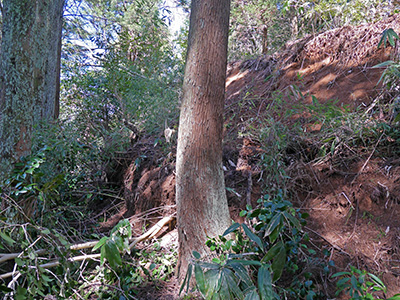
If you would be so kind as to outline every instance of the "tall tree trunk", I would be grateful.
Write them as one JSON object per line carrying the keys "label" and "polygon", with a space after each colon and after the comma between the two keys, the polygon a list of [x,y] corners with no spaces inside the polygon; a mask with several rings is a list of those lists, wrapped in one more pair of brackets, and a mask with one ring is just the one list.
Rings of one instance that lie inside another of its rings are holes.
{"label": "tall tree trunk", "polygon": [[177,175],[176,192],[179,247],[179,259],[177,269],[177,274],[181,279],[186,273],[193,249],[203,254],[207,252],[205,244],[207,237],[214,237],[219,235],[231,225],[228,209],[222,165],[222,137],[225,86],[226,74],[227,50],[230,4],[230,0],[192,0],[189,35],[189,40],[183,87],[183,100],[181,108],[178,142],[176,171]]}
{"label": "tall tree trunk", "polygon": [[0,58],[0,181],[9,174],[13,163],[18,161],[20,157],[30,154],[32,132],[35,125],[53,120],[58,117],[61,43],[62,17],[65,0],[3,0],[3,25]]}

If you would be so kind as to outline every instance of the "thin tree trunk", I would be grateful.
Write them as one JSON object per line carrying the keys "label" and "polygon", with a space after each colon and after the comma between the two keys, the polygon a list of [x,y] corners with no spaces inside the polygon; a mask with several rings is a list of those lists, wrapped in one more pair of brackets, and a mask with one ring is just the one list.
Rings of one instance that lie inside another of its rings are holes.
{"label": "thin tree trunk", "polygon": [[268,52],[269,45],[268,44],[268,25],[263,25],[262,28],[262,54],[266,55]]}
{"label": "thin tree trunk", "polygon": [[12,166],[19,158],[30,154],[32,132],[35,125],[54,120],[58,115],[60,60],[62,19],[64,0],[3,0],[3,25],[0,58],[0,181],[11,172]]}
{"label": "thin tree trunk", "polygon": [[228,209],[222,165],[222,137],[225,83],[226,75],[227,49],[229,22],[230,0],[192,0],[188,50],[186,63],[178,140],[177,159],[177,182],[176,186],[177,194],[177,214],[179,245],[179,259],[177,269],[177,274],[181,279],[186,273],[193,249],[202,254],[207,252],[205,244],[207,237],[214,237],[219,235],[231,225]]}

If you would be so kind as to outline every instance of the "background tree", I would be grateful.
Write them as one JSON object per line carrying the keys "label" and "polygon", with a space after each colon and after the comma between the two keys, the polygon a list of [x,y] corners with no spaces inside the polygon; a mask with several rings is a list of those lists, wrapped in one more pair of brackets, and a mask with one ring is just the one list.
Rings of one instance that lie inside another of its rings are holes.
{"label": "background tree", "polygon": [[239,59],[264,54],[271,54],[279,50],[286,42],[312,34],[346,25],[360,24],[362,22],[371,22],[379,20],[393,13],[397,12],[399,8],[395,1],[371,0],[343,0],[339,1],[327,0],[316,0],[312,1],[304,0],[232,0],[231,25],[229,43],[229,59]]}
{"label": "background tree", "polygon": [[183,97],[181,109],[176,168],[177,177],[176,190],[179,249],[180,254],[177,268],[178,276],[185,275],[193,249],[203,254],[207,251],[205,244],[207,237],[214,237],[223,233],[230,224],[230,220],[227,202],[222,164],[222,139],[225,82],[226,72],[230,0],[192,0],[188,47],[183,88]]}
{"label": "background tree", "polygon": [[[60,129],[68,139],[51,136],[57,141],[58,151],[54,151],[54,161],[58,161],[58,165],[62,165],[65,173],[71,175],[79,173],[83,182],[96,182],[95,190],[100,185],[119,190],[118,175],[121,179],[123,174],[116,164],[109,163],[116,157],[115,151],[124,151],[131,146],[131,136],[163,133],[165,121],[171,126],[176,125],[179,113],[178,101],[182,83],[183,61],[172,45],[172,38],[167,27],[169,12],[164,9],[161,1],[148,0],[110,1],[96,1],[79,3],[71,2],[67,9],[62,61],[63,71],[60,120]],[[133,197],[126,197],[126,204],[130,211],[134,210]],[[159,145],[160,138],[154,143]]]}
{"label": "background tree", "polygon": [[61,34],[64,0],[20,1],[4,0],[3,5],[3,28],[0,63],[0,179],[12,169],[11,165],[21,157],[30,154],[33,128],[43,122],[49,122],[57,118],[58,112],[60,69]]}
{"label": "background tree", "polygon": [[283,0],[251,0],[247,1],[241,0],[233,0],[232,5],[229,46],[229,53],[230,59],[238,59],[245,56],[251,56],[263,54],[276,50],[283,42],[287,40],[287,32],[290,27],[290,19],[283,13]]}

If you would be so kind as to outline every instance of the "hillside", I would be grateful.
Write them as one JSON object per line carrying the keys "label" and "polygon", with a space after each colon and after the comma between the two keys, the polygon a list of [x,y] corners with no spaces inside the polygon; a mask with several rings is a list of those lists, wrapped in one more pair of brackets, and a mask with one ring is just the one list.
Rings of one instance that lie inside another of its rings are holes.
{"label": "hillside", "polygon": [[[387,297],[400,292],[400,188],[398,184],[400,176],[400,132],[397,122],[393,121],[395,89],[389,91],[380,80],[384,68],[372,68],[383,61],[398,59],[398,49],[388,45],[377,47],[384,30],[391,28],[400,33],[400,14],[374,24],[366,24],[355,27],[347,26],[289,43],[282,51],[273,55],[229,64],[227,73],[224,153],[224,163],[231,216],[237,221],[244,221],[238,214],[248,204],[254,205],[264,193],[275,192],[283,187],[293,206],[310,215],[305,230],[309,232],[310,246],[322,253],[324,249],[329,251],[329,259],[335,262],[330,274],[345,270],[350,264],[361,270],[365,269],[379,276],[388,287]],[[109,176],[123,182],[123,195],[132,204],[129,209],[123,208],[102,224],[104,229],[110,228],[123,217],[129,217],[138,230],[151,218],[173,214],[175,194],[174,162],[175,144],[154,147],[155,138],[147,137],[137,141],[127,153],[118,154],[116,158],[117,166]],[[319,287],[334,298],[335,279],[321,280]],[[166,293],[159,290],[157,298]],[[321,272],[317,267],[313,272]]]}
{"label": "hillside", "polygon": [[[235,128],[262,123],[254,121],[273,115],[275,121],[294,129],[284,137],[287,141],[284,151],[285,170],[289,177],[288,182],[294,202],[299,209],[309,212],[310,218],[307,227],[313,242],[321,249],[328,249],[339,271],[351,265],[379,274],[389,288],[389,295],[400,292],[399,267],[400,232],[398,216],[400,212],[400,190],[398,184],[400,171],[398,125],[393,122],[393,101],[397,92],[389,92],[380,80],[383,70],[372,66],[398,57],[398,50],[389,46],[376,49],[384,30],[390,28],[400,33],[400,16],[396,15],[388,19],[371,25],[349,26],[332,30],[288,44],[282,52],[270,57],[265,57],[243,62],[235,62],[229,66],[227,84],[227,119],[234,120]],[[235,142],[242,144],[240,153],[251,160],[257,151],[245,156],[246,148],[261,146],[259,140],[248,136]],[[329,114],[334,113],[333,105],[345,112],[340,118],[340,124],[332,125]],[[325,156],[321,156],[321,150],[329,139],[331,145]],[[256,158],[249,169],[257,173]],[[238,132],[227,132],[231,140]],[[374,121],[381,125],[373,129]]]}

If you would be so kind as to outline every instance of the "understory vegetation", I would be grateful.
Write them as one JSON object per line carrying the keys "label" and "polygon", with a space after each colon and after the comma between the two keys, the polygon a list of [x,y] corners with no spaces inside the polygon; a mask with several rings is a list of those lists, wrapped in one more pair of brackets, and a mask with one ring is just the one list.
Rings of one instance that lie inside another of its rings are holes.
{"label": "understory vegetation", "polygon": [[[395,158],[400,155],[399,94],[400,68],[398,57],[375,67],[386,68],[380,80],[383,86],[368,105],[354,109],[331,100],[323,103],[316,97],[301,92],[302,76],[297,74],[298,84],[266,92],[263,97],[246,94],[226,109],[225,126],[227,137],[224,143],[234,148],[234,155],[224,158],[224,167],[235,166],[242,140],[249,141],[255,150],[247,157],[251,166],[238,185],[226,187],[233,207],[240,211],[224,235],[207,241],[210,254],[204,257],[195,251],[184,283],[180,286],[174,275],[178,254],[177,241],[166,233],[175,227],[175,206],[169,204],[127,214],[125,182],[128,168],[134,168],[135,176],[154,167],[159,175],[166,169],[174,170],[176,138],[166,139],[165,130],[177,131],[187,26],[172,38],[167,25],[170,14],[160,1],[68,1],[63,44],[61,102],[61,116],[55,124],[43,124],[43,129],[34,137],[33,154],[16,164],[11,176],[0,185],[0,297],[10,299],[161,299],[164,292],[185,299],[326,299],[334,296],[349,299],[400,299],[400,293],[388,297],[382,274],[356,266],[338,267],[332,258],[334,247],[321,238],[317,243],[310,236],[309,215],[299,199],[311,193],[310,175],[306,171],[309,165],[326,165],[331,173],[344,173],[344,164],[363,158],[362,170],[371,158]],[[233,60],[261,55],[263,36],[253,29],[268,24],[268,54],[279,50],[288,40],[340,26],[381,19],[397,10],[384,1],[281,1],[243,1],[233,1],[232,19],[237,21],[230,35],[230,55]],[[398,47],[398,36],[392,31],[383,32],[380,47]],[[277,69],[265,81],[280,80]],[[251,194],[257,187],[260,197],[252,202]],[[186,0],[180,4],[187,8]]]}
{"label": "understory vegetation", "polygon": [[[208,257],[202,257],[194,251],[193,262],[181,291],[191,292],[190,280],[195,279],[197,289],[205,299],[326,299],[328,291],[328,280],[337,280],[337,292],[344,292],[354,299],[381,299],[386,290],[384,283],[375,275],[353,267],[348,271],[338,272],[330,256],[329,248],[313,244],[305,228],[308,214],[295,207],[289,199],[294,196],[295,187],[288,172],[301,163],[340,159],[348,149],[361,149],[366,152],[374,150],[378,155],[393,155],[397,151],[400,137],[397,123],[390,120],[376,120],[373,116],[382,110],[393,112],[395,103],[381,100],[366,115],[365,110],[350,112],[333,105],[321,105],[315,98],[313,104],[307,107],[312,114],[315,122],[322,123],[325,129],[317,137],[304,131],[301,124],[294,124],[290,129],[282,122],[273,122],[271,116],[248,126],[249,131],[240,133],[256,141],[263,147],[258,158],[258,172],[264,191],[254,208],[250,203],[239,215],[245,219],[242,223],[235,222],[222,237],[208,240],[207,244],[212,254]],[[12,258],[14,263],[9,265],[10,273],[1,274],[3,281],[12,278],[11,284],[1,286],[4,294],[14,291],[15,299],[32,299],[38,296],[56,295],[62,299],[96,297],[103,299],[136,299],[142,288],[151,282],[157,287],[173,278],[177,252],[176,246],[161,247],[159,240],[146,240],[137,248],[129,247],[133,237],[131,225],[127,220],[121,221],[105,237],[96,227],[96,222],[91,212],[100,212],[93,206],[105,202],[110,203],[103,211],[107,215],[111,205],[121,200],[117,190],[100,181],[90,181],[90,176],[99,178],[101,173],[84,173],[88,170],[95,172],[97,166],[83,164],[96,158],[101,162],[101,150],[96,154],[93,149],[77,142],[71,145],[70,152],[64,152],[67,145],[54,142],[51,147],[45,146],[16,167],[13,174],[2,188],[2,223],[0,234],[3,241],[2,252],[11,253],[12,257],[3,254],[1,261],[6,264]],[[82,169],[70,169],[61,173],[51,171],[55,161],[66,168],[79,164]],[[291,115],[304,108],[297,106],[282,119],[290,119]],[[99,240],[81,248],[79,240]],[[274,95],[274,103],[279,107],[283,95]],[[400,299],[398,295],[386,299]],[[274,113],[274,107],[269,107],[269,112]]]}

